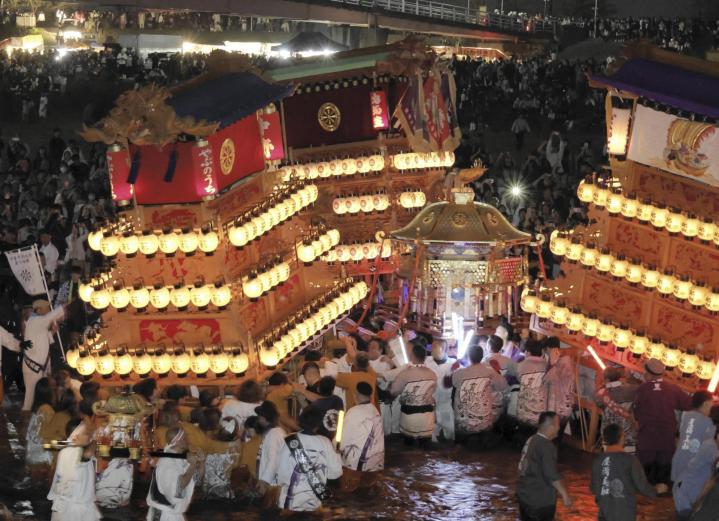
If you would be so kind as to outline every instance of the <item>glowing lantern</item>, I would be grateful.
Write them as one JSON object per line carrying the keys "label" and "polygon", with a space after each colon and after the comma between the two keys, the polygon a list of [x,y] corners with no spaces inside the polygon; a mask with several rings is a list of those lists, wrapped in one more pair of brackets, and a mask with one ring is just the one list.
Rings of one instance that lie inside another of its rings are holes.
{"label": "glowing lantern", "polygon": [[638,208],[637,215],[637,219],[641,222],[646,223],[651,221],[652,213],[654,208],[650,200],[645,198],[642,201]]}
{"label": "glowing lantern", "polygon": [[689,352],[685,353],[681,353],[678,366],[684,377],[685,376],[689,376],[696,373],[698,369],[700,360],[696,354]]}
{"label": "glowing lantern", "polygon": [[585,203],[589,203],[593,202],[596,189],[596,186],[591,176],[587,176],[579,185],[577,193],[579,200]]}
{"label": "glowing lantern", "polygon": [[689,213],[684,222],[681,229],[682,234],[687,238],[690,239],[697,236],[699,231],[700,224],[699,220],[694,213]]}
{"label": "glowing lantern", "polygon": [[260,362],[268,368],[272,368],[276,367],[280,360],[279,355],[275,347],[270,347],[261,349],[259,354]]}
{"label": "glowing lantern", "polygon": [[657,289],[663,296],[667,296],[673,293],[676,282],[676,280],[673,274],[673,270],[669,269],[658,277]]}
{"label": "glowing lantern", "polygon": [[705,306],[707,310],[715,314],[719,312],[719,287],[713,287],[710,294],[708,294]]}
{"label": "glowing lantern", "polygon": [[681,352],[675,345],[669,345],[664,351],[661,360],[667,367],[673,368],[678,366],[680,362]]}
{"label": "glowing lantern", "polygon": [[159,283],[157,283],[150,292],[149,296],[150,298],[150,302],[156,309],[161,310],[165,309],[169,305],[170,301],[170,292],[168,288]]}
{"label": "glowing lantern", "polygon": [[706,303],[708,299],[710,294],[710,290],[708,289],[703,281],[697,281],[692,287],[689,294],[688,299],[689,303],[696,309],[703,307]]}
{"label": "glowing lantern", "polygon": [[661,273],[657,270],[655,265],[649,265],[647,269],[643,272],[641,282],[644,287],[649,288],[653,288],[657,287]]}
{"label": "glowing lantern", "polygon": [[344,215],[347,211],[343,198],[339,197],[333,200],[333,205],[332,203],[333,210],[336,214],[340,215]]}
{"label": "glowing lantern", "polygon": [[129,374],[133,369],[133,361],[132,356],[123,349],[119,351],[114,358],[114,369],[117,374],[121,376],[125,376]]}
{"label": "glowing lantern", "polygon": [[714,237],[716,230],[716,226],[710,218],[706,217],[699,225],[697,232],[697,236],[702,243],[708,243],[712,241]]}
{"label": "glowing lantern", "polygon": [[199,309],[205,309],[211,301],[211,291],[210,286],[204,284],[198,281],[191,290],[190,295],[192,304]]}
{"label": "glowing lantern", "polygon": [[537,308],[539,304],[540,300],[536,295],[536,291],[526,288],[522,291],[522,294],[520,301],[520,305],[523,311],[532,314],[536,313]]}
{"label": "glowing lantern", "polygon": [[283,261],[276,266],[280,282],[282,283],[288,280],[291,272],[290,267],[288,263]]}
{"label": "glowing lantern", "polygon": [[646,356],[651,359],[662,360],[665,348],[664,344],[654,337],[649,344],[647,351]]}
{"label": "glowing lantern", "polygon": [[133,286],[133,290],[130,294],[130,302],[132,306],[136,309],[140,310],[146,308],[150,301],[150,293],[148,289],[138,283]]}
{"label": "glowing lantern", "polygon": [[129,258],[134,257],[139,249],[139,239],[136,235],[131,232],[125,232],[120,240],[120,251]]}
{"label": "glowing lantern", "polygon": [[306,265],[310,265],[314,261],[316,257],[312,243],[308,241],[303,242],[298,244],[296,249],[298,259]]}
{"label": "glowing lantern", "polygon": [[213,305],[221,309],[225,308],[229,304],[231,300],[231,291],[230,286],[224,284],[218,281],[214,285],[211,290],[211,301]]}
{"label": "glowing lantern", "polygon": [[236,375],[241,375],[246,372],[249,366],[249,359],[246,353],[236,350],[230,360],[229,364],[229,368],[232,373]]}
{"label": "glowing lantern", "polygon": [[599,252],[593,243],[589,243],[582,251],[580,257],[580,261],[582,265],[588,268],[595,266],[599,256]]}
{"label": "glowing lantern", "polygon": [[573,308],[569,315],[567,319],[566,326],[570,332],[575,333],[582,330],[584,323],[585,319],[584,315],[580,312],[578,308]]}
{"label": "glowing lantern", "polygon": [[262,295],[263,291],[261,283],[255,271],[250,276],[245,279],[242,286],[243,292],[247,297],[253,300],[257,299]]}
{"label": "glowing lantern", "polygon": [[109,290],[103,287],[102,289],[94,291],[91,296],[90,303],[93,308],[100,310],[106,309],[110,305],[111,297]]}
{"label": "glowing lantern", "polygon": [[570,241],[557,230],[555,230],[551,233],[550,240],[550,249],[552,253],[559,256],[563,256],[565,255],[570,244]]}
{"label": "glowing lantern", "polygon": [[323,244],[319,237],[318,238],[312,241],[312,243],[313,253],[315,258],[319,256],[323,253]]}
{"label": "glowing lantern", "polygon": [[648,338],[644,334],[643,332],[637,332],[632,336],[629,344],[629,348],[631,352],[635,358],[644,355],[647,351],[650,343]]}
{"label": "glowing lantern", "polygon": [[116,236],[109,232],[105,232],[101,241],[100,250],[103,255],[107,257],[113,257],[119,252],[120,248],[120,239]]}
{"label": "glowing lantern", "polygon": [[191,370],[197,375],[204,375],[209,370],[210,366],[210,356],[204,352],[204,347],[198,347],[195,351],[192,357],[191,362]]}
{"label": "glowing lantern", "polygon": [[629,262],[625,258],[623,254],[619,254],[616,259],[612,262],[610,270],[611,275],[616,279],[622,279],[626,277],[629,265]]}
{"label": "glowing lantern", "polygon": [[89,247],[94,251],[100,251],[103,237],[103,232],[100,230],[96,230],[89,233],[87,239]]}
{"label": "glowing lantern", "polygon": [[186,286],[179,282],[174,285],[174,286],[170,293],[170,302],[175,308],[179,310],[183,310],[187,308],[191,301],[191,294],[190,289]]}
{"label": "glowing lantern", "polygon": [[139,238],[139,249],[142,254],[149,257],[153,256],[158,251],[159,247],[159,239],[152,231],[148,230],[144,230]]}
{"label": "glowing lantern", "polygon": [[133,370],[139,375],[145,375],[149,373],[152,369],[153,361],[151,356],[144,351],[140,356],[136,355],[133,359]]}
{"label": "glowing lantern", "polygon": [[675,297],[680,300],[684,300],[688,299],[692,287],[692,283],[688,276],[689,275],[682,275],[679,279],[675,281],[673,293]]}
{"label": "glowing lantern", "polygon": [[600,322],[593,313],[586,317],[584,323],[582,330],[583,334],[588,337],[596,337],[599,329]]}
{"label": "glowing lantern", "polygon": [[198,234],[194,231],[187,227],[183,229],[178,241],[179,249],[185,254],[189,256],[193,255],[198,248],[199,242]]}
{"label": "glowing lantern", "polygon": [[111,295],[110,300],[112,307],[119,310],[123,310],[127,307],[130,302],[130,292],[125,288],[118,284],[116,284],[115,288]]}
{"label": "glowing lantern", "polygon": [[710,360],[703,360],[698,363],[696,374],[700,379],[705,380],[710,380],[714,374],[715,368],[715,363]]}
{"label": "glowing lantern", "polygon": [[619,188],[614,188],[611,193],[608,197],[606,207],[608,213],[615,215],[621,213],[622,209],[624,198]]}
{"label": "glowing lantern", "polygon": [[598,272],[603,273],[609,272],[614,262],[614,257],[609,252],[608,248],[602,248],[600,253],[595,264],[595,267]]}
{"label": "glowing lantern", "polygon": [[606,206],[607,201],[610,194],[610,190],[606,187],[601,186],[597,186],[596,191],[595,189],[593,201],[598,208],[602,208]]}
{"label": "glowing lantern", "polygon": [[72,349],[67,352],[65,356],[66,362],[68,366],[74,369],[77,367],[77,363],[79,359],[80,354],[79,349]]}
{"label": "glowing lantern", "polygon": [[622,205],[621,212],[622,216],[626,219],[632,219],[637,216],[638,211],[639,207],[639,203],[635,195],[631,194],[624,198]]}
{"label": "glowing lantern", "polygon": [[536,314],[541,318],[548,318],[551,316],[553,309],[553,305],[548,295],[543,295],[537,307]]}
{"label": "glowing lantern", "polygon": [[582,252],[584,248],[580,242],[579,237],[573,237],[569,246],[567,250],[566,257],[570,263],[576,263],[580,258]]}
{"label": "glowing lantern", "polygon": [[677,235],[681,231],[686,220],[686,218],[681,214],[677,208],[672,208],[671,212],[668,214],[665,226],[665,228],[669,234],[673,236]]}
{"label": "glowing lantern", "polygon": [[79,356],[77,363],[77,370],[80,375],[85,376],[90,376],[94,372],[96,367],[96,363],[95,358],[91,356],[86,352],[82,352]]}
{"label": "glowing lantern", "polygon": [[243,226],[239,226],[236,224],[228,229],[228,233],[230,242],[234,247],[240,248],[244,246],[249,242],[249,238],[246,230]]}
{"label": "glowing lantern", "polygon": [[559,303],[553,307],[550,318],[552,322],[558,325],[566,325],[570,312],[566,305],[563,303]]}
{"label": "glowing lantern", "polygon": [[612,97],[610,101],[611,107],[611,118],[608,130],[608,135],[607,150],[608,154],[621,158],[626,155],[629,139],[629,132],[631,117],[631,110],[629,109],[615,107],[613,105],[617,104],[616,98]]}
{"label": "glowing lantern", "polygon": [[78,290],[78,295],[81,300],[86,303],[90,302],[94,289],[92,285],[87,283],[87,280],[80,283]]}
{"label": "glowing lantern", "polygon": [[152,359],[152,368],[155,373],[159,375],[165,375],[171,370],[172,366],[172,358],[164,350],[160,350],[155,352],[155,354]]}
{"label": "glowing lantern", "polygon": [[229,368],[230,358],[227,353],[223,352],[218,352],[210,356],[210,370],[216,375],[221,375],[225,373]]}
{"label": "glowing lantern", "polygon": [[162,253],[169,257],[173,256],[179,247],[179,240],[177,235],[170,228],[165,228],[159,238],[159,248]]}
{"label": "glowing lantern", "polygon": [[621,351],[625,350],[629,345],[632,337],[631,333],[626,325],[622,325],[615,329],[613,335],[612,342],[620,352]]}
{"label": "glowing lantern", "polygon": [[661,229],[665,227],[669,216],[669,211],[665,205],[661,204],[654,207],[652,211],[650,221],[653,226],[657,229]]}
{"label": "glowing lantern", "polygon": [[611,324],[608,320],[603,320],[599,327],[596,335],[602,344],[606,344],[611,341],[614,337],[615,330],[616,330],[615,326]]}
{"label": "glowing lantern", "polygon": [[632,286],[636,286],[637,284],[641,282],[644,271],[644,269],[637,259],[634,259],[631,264],[629,264],[625,278]]}

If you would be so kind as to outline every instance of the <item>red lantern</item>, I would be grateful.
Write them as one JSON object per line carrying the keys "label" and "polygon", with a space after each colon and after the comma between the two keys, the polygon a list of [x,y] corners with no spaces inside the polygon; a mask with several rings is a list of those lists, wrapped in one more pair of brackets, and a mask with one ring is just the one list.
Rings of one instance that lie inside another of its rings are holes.
{"label": "red lantern", "polygon": [[386,96],[385,92],[381,90],[378,90],[370,92],[370,97],[372,120],[372,125],[375,130],[383,130],[389,128],[389,120]]}
{"label": "red lantern", "polygon": [[207,140],[199,140],[192,148],[193,174],[196,194],[200,199],[211,199],[218,193],[218,185],[217,174],[213,159],[213,151]]}
{"label": "red lantern", "polygon": [[109,147],[106,154],[108,172],[110,180],[111,193],[113,201],[122,206],[129,204],[132,200],[133,196],[133,185],[127,182],[128,177],[130,170],[130,159],[128,150],[123,148],[120,145],[116,144]]}

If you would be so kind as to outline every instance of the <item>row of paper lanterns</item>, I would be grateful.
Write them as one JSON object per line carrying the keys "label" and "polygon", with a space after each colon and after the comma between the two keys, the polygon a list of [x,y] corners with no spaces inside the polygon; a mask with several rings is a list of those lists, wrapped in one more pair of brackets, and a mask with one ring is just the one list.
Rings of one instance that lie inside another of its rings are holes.
{"label": "row of paper lanterns", "polygon": [[283,180],[286,181],[292,179],[307,179],[311,180],[320,179],[325,179],[336,176],[349,176],[357,174],[363,174],[383,171],[385,167],[385,160],[383,156],[379,154],[375,155],[336,159],[325,161],[290,165],[286,165],[279,170]]}
{"label": "row of paper lanterns", "polygon": [[719,287],[709,289],[703,281],[692,282],[688,275],[678,276],[670,269],[663,272],[658,271],[654,265],[646,267],[639,262],[627,260],[624,255],[614,255],[606,248],[599,250],[592,244],[586,246],[581,243],[578,237],[568,238],[555,230],[550,237],[550,250],[556,255],[565,257],[571,262],[578,262],[588,268],[593,268],[601,273],[608,273],[617,279],[624,279],[632,285],[640,284],[646,288],[655,290],[664,296],[672,295],[679,300],[686,300],[696,308],[705,307],[708,311],[715,313],[719,312]]}
{"label": "row of paper lanterns", "polygon": [[340,232],[336,229],[324,230],[320,229],[301,239],[295,246],[298,260],[307,265],[310,264],[339,244],[340,236]]}
{"label": "row of paper lanterns", "polygon": [[200,345],[194,349],[188,350],[183,347],[178,347],[169,352],[161,347],[156,348],[151,356],[145,349],[139,349],[133,355],[121,347],[114,355],[106,348],[91,352],[85,349],[75,348],[66,352],[66,361],[70,367],[77,370],[79,374],[86,377],[96,373],[106,377],[114,373],[124,377],[133,372],[142,377],[152,372],[161,376],[172,372],[181,377],[190,372],[200,376],[212,371],[217,377],[229,371],[236,375],[242,375],[249,368],[249,357],[239,347],[228,349],[219,346],[209,350]]}
{"label": "row of paper lanterns", "polygon": [[271,230],[272,228],[289,219],[302,210],[316,201],[318,196],[318,187],[312,183],[307,185],[286,189],[275,195],[277,200],[266,209],[255,214],[248,214],[237,219],[228,226],[227,232],[230,243],[234,246],[240,248]]}
{"label": "row of paper lanterns", "polygon": [[315,335],[357,304],[366,296],[369,291],[367,284],[363,281],[354,282],[350,279],[344,282],[338,289],[334,290],[327,296],[319,297],[288,320],[288,325],[278,329],[258,340],[260,362],[268,368],[275,368],[281,360],[300,347],[309,339]]}
{"label": "row of paper lanterns", "polygon": [[576,333],[581,332],[587,337],[596,338],[602,343],[612,343],[620,351],[628,349],[636,357],[643,356],[659,360],[668,367],[673,368],[677,367],[685,375],[695,374],[702,379],[711,379],[715,369],[715,362],[708,360],[702,360],[695,353],[683,352],[675,345],[666,345],[656,338],[650,338],[642,332],[633,331],[626,325],[616,325],[606,319],[601,321],[593,314],[586,315],[577,308],[571,309],[562,303],[554,303],[548,295],[537,296],[534,291],[525,288],[522,294],[520,302],[521,307],[525,312],[535,314],[541,318],[551,320],[554,324],[565,327],[571,332]]}
{"label": "row of paper lanterns", "polygon": [[373,260],[379,257],[386,259],[392,255],[392,248],[390,239],[384,239],[381,243],[375,242],[344,244],[340,244],[328,252],[321,259],[327,262],[340,262],[344,263],[352,261],[357,262],[365,260]]}
{"label": "row of paper lanterns", "polygon": [[280,257],[273,260],[268,263],[257,268],[244,277],[242,283],[242,288],[244,295],[253,300],[272,290],[277,286],[285,282],[289,279],[291,271],[289,263],[284,260]]}
{"label": "row of paper lanterns", "polygon": [[221,309],[227,306],[232,300],[231,286],[219,281],[213,284],[198,282],[191,286],[180,284],[168,286],[159,283],[152,286],[145,286],[138,284],[131,287],[125,287],[117,283],[110,288],[104,287],[95,288],[91,284],[81,283],[78,289],[78,295],[84,302],[88,302],[94,309],[103,310],[111,306],[116,309],[123,310],[130,306],[138,310],[145,310],[150,304],[157,310],[164,310],[171,304],[179,310],[184,310],[191,304],[201,310],[206,308],[211,304]]}
{"label": "row of paper lanterns", "polygon": [[334,213],[339,215],[350,214],[377,212],[383,212],[390,206],[390,198],[388,194],[384,192],[378,192],[373,194],[368,193],[366,194],[339,196],[334,199],[332,205]]}
{"label": "row of paper lanterns", "polygon": [[120,252],[129,257],[135,256],[138,252],[149,257],[154,255],[159,251],[168,256],[174,256],[178,251],[190,256],[200,251],[207,255],[212,255],[219,245],[219,238],[217,233],[209,228],[205,228],[197,230],[188,228],[177,230],[166,228],[161,231],[146,230],[139,234],[132,231],[126,231],[120,235],[108,230],[97,230],[88,234],[87,241],[90,248],[101,253],[107,257],[114,257]]}
{"label": "row of paper lanterns", "polygon": [[605,208],[608,213],[615,215],[621,215],[627,219],[635,219],[640,222],[650,224],[657,229],[664,229],[672,235],[682,234],[686,239],[691,240],[695,237],[705,243],[713,242],[719,248],[719,227],[710,218],[706,217],[701,219],[693,214],[684,214],[677,208],[667,208],[665,204],[654,203],[647,199],[640,201],[633,195],[625,196],[619,187],[610,187],[595,183],[592,177],[588,177],[579,184],[577,191],[579,200],[586,203],[592,203],[599,208]]}
{"label": "row of paper lanterns", "polygon": [[392,157],[392,162],[394,167],[399,170],[433,168],[450,167],[454,165],[455,161],[455,154],[451,151],[443,151],[439,152],[419,153],[414,152],[397,154]]}

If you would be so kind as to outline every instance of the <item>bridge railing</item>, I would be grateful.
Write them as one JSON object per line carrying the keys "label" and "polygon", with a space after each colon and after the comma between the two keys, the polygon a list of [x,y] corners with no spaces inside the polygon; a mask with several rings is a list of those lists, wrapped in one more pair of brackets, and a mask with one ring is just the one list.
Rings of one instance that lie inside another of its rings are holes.
{"label": "bridge railing", "polygon": [[554,21],[506,15],[482,13],[462,6],[430,0],[331,0],[332,2],[372,9],[379,9],[430,18],[478,25],[509,32],[522,33],[554,33]]}

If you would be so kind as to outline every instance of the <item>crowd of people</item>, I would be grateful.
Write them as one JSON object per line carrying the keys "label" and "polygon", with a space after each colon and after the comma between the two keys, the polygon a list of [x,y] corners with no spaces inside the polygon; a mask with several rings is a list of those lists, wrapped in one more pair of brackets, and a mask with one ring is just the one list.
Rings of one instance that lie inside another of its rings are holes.
{"label": "crowd of people", "polygon": [[[437,442],[490,446],[504,436],[522,446],[516,493],[521,520],[553,520],[558,497],[571,509],[573,500],[557,467],[557,451],[568,423],[577,416],[573,354],[554,337],[533,338],[526,330],[519,334],[503,319],[492,335],[475,335],[464,354],[455,343],[405,330],[401,342],[390,323],[375,317],[359,328],[351,321],[338,338],[328,337],[319,351],[305,351],[302,362],[261,382],[247,378],[235,389],[200,389],[173,384],[162,388],[151,378],[136,383],[131,390],[156,411],[130,429],[130,436],[150,454],[135,466],[123,456],[95,463],[96,447],[128,434],[111,430],[106,417],[97,415],[96,402],[108,398],[108,390],[95,382],[81,382],[64,368],[36,381],[27,436],[26,461],[34,478],[49,480],[53,518],[62,521],[78,515],[99,520],[101,508],[115,508],[129,504],[133,489],[147,491],[148,519],[181,520],[193,501],[211,499],[297,512],[317,510],[331,493],[340,495],[376,485],[385,463],[385,438],[395,435],[422,448]],[[599,508],[599,520],[623,521],[637,518],[637,494],[652,497],[672,491],[679,520],[713,520],[719,492],[714,463],[719,455],[719,410],[710,394],[702,390],[690,395],[662,378],[666,368],[655,359],[645,362],[645,374],[639,378],[616,367],[607,368],[595,401],[604,411],[601,430],[604,449],[595,458],[589,485]],[[43,444],[65,439],[70,443],[56,454],[43,448]],[[678,424],[675,412],[684,411]]]}

